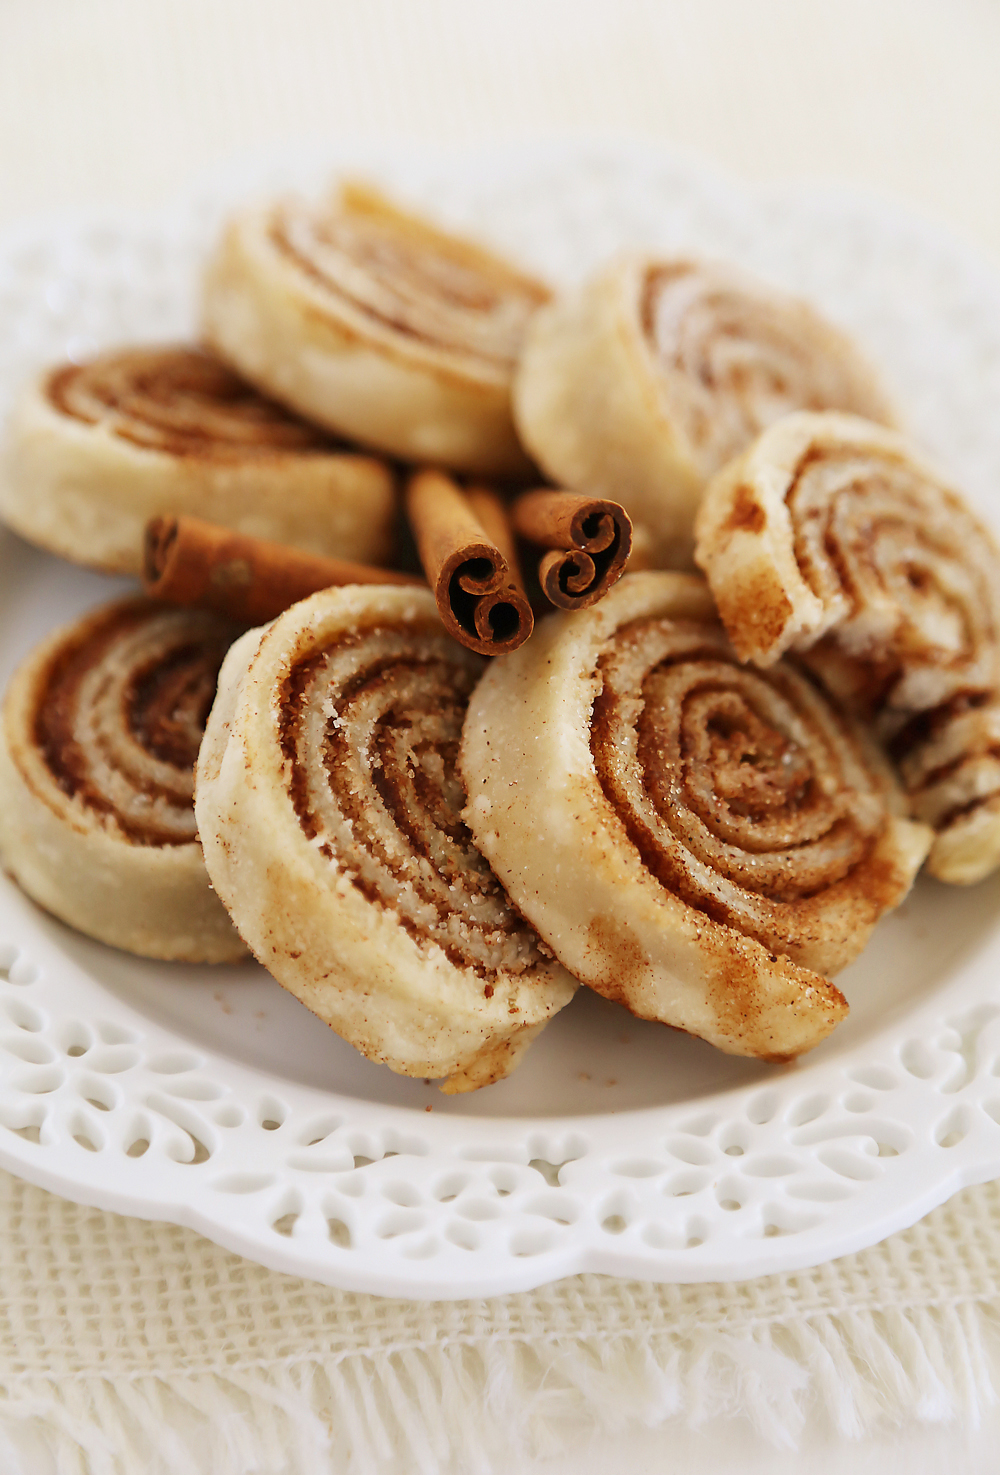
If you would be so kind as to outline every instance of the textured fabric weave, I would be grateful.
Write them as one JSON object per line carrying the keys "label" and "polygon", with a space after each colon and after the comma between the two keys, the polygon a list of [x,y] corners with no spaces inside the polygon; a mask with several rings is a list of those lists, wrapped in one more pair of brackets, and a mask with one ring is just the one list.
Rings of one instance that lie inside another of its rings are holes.
{"label": "textured fabric weave", "polygon": [[348,1471],[495,1472],[598,1430],[745,1415],[777,1446],[793,1446],[807,1413],[821,1410],[841,1433],[854,1436],[888,1423],[962,1416],[972,1424],[991,1402],[1000,1355],[1000,1183],[967,1190],[915,1226],[878,1246],[809,1271],[738,1284],[654,1285],[584,1275],[510,1298],[431,1304],[346,1293],[268,1271],[211,1244],[193,1231],[80,1207],[0,1173],[0,1299],[8,1314],[0,1329],[0,1468],[20,1468],[6,1438],[29,1425],[51,1445],[62,1470],[108,1475],[137,1471],[216,1475],[324,1475]]}

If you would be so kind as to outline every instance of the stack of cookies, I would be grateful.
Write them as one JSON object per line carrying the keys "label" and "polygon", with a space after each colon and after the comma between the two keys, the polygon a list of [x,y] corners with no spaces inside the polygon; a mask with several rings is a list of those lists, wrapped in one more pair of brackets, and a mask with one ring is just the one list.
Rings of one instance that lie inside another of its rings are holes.
{"label": "stack of cookies", "polygon": [[14,530],[51,553],[110,572],[143,575],[147,592],[104,607],[48,638],[17,673],[6,696],[0,752],[0,851],[5,867],[40,906],[102,941],[149,957],[226,963],[249,949],[283,986],[371,1060],[462,1092],[502,1078],[579,985],[734,1053],[782,1062],[818,1044],[848,1012],[832,976],[860,953],[881,915],[902,901],[923,863],[943,882],[975,883],[1000,865],[1000,560],[991,537],[943,473],[898,428],[896,412],[855,346],[810,307],[718,263],[633,255],[562,295],[500,258],[353,184],[319,206],[289,200],[232,221],[205,270],[200,345],[128,346],[83,365],[53,366],[27,388],[10,422],[0,473],[0,513]]}

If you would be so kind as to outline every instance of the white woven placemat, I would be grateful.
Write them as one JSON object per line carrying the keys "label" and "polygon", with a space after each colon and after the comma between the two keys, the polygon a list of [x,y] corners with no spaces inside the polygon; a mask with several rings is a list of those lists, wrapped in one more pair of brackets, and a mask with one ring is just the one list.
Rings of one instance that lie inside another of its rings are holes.
{"label": "white woven placemat", "polygon": [[777,1447],[794,1445],[807,1419],[822,1417],[848,1437],[894,1424],[962,1418],[972,1424],[991,1402],[1000,1358],[1000,1183],[967,1190],[910,1229],[869,1250],[806,1272],[735,1284],[654,1285],[584,1275],[509,1298],[432,1304],[345,1293],[266,1270],[219,1248],[191,1230],[81,1207],[0,1173],[0,1468],[29,1475],[10,1442],[30,1432],[50,1447],[61,1471],[92,1475],[249,1475],[383,1475],[508,1472],[533,1455],[580,1443],[594,1431],[746,1416]]}

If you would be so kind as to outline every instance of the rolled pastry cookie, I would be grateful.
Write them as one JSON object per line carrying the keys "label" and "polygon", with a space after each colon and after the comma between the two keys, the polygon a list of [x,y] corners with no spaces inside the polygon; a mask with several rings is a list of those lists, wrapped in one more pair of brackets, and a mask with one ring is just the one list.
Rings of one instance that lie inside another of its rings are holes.
{"label": "rolled pastry cookie", "polygon": [[713,474],[770,423],[797,408],[841,408],[892,424],[893,411],[869,368],[851,342],[802,301],[771,289],[730,267],[692,260],[660,260],[640,255],[618,260],[584,285],[557,298],[536,314],[527,333],[514,387],[515,420],[525,445],[545,470],[562,485],[622,502],[634,521],[648,530],[659,566],[690,567],[694,517],[704,486]]}
{"label": "rolled pastry cookie", "polygon": [[263,389],[317,423],[394,455],[489,475],[521,473],[529,467],[511,419],[510,389],[514,365],[528,320],[549,294],[545,287],[489,253],[398,210],[368,190],[347,187],[336,204],[322,208],[289,201],[233,220],[209,265],[204,287],[203,330],[220,355]]}
{"label": "rolled pastry cookie", "polygon": [[138,574],[142,568],[143,529],[152,516],[195,514],[247,534],[303,548],[317,554],[369,562],[386,562],[394,546],[396,503],[393,473],[382,460],[347,450],[263,396],[209,354],[193,347],[133,347],[107,353],[84,365],[68,364],[48,370],[27,386],[13,412],[0,465],[0,516],[23,537],[60,556],[111,572]]}
{"label": "rolled pastry cookie", "polygon": [[740,658],[766,666],[791,649],[801,653],[838,700],[875,727],[897,765],[913,814],[939,832],[927,864],[939,879],[962,884],[979,880],[1000,864],[1000,556],[992,536],[939,469],[910,440],[854,416],[799,413],[772,427],[711,483],[698,518],[697,560],[707,574],[723,621]]}
{"label": "rolled pastry cookie", "polygon": [[147,957],[194,962],[224,962],[244,957],[246,950],[209,883],[196,830],[192,800],[193,767],[220,664],[235,631],[216,615],[163,607],[139,597],[106,605],[50,636],[17,670],[6,693],[0,749],[0,859],[27,895],[70,926],[101,941]]}
{"label": "rolled pastry cookie", "polygon": [[931,841],[928,829],[899,816],[900,798],[887,767],[809,682],[787,663],[765,673],[740,666],[717,620],[704,581],[689,575],[650,572],[627,575],[599,604],[584,612],[546,617],[526,646],[493,662],[471,698],[459,759],[469,796],[465,817],[474,837],[519,909],[578,979],[642,1017],[659,1020],[707,1039],[727,1052],[774,1060],[792,1058],[820,1042],[847,1013],[846,1000],[827,977],[858,955],[880,915],[904,897]]}
{"label": "rolled pastry cookie", "polygon": [[570,999],[576,986],[512,908],[459,818],[464,796],[453,764],[466,701],[484,663],[444,634],[429,590],[353,586],[324,591],[295,606],[264,631],[247,633],[226,659],[198,763],[196,809],[212,882],[253,952],[277,980],[365,1056],[407,1076],[446,1078],[445,1091],[469,1090],[505,1076],[546,1021]]}

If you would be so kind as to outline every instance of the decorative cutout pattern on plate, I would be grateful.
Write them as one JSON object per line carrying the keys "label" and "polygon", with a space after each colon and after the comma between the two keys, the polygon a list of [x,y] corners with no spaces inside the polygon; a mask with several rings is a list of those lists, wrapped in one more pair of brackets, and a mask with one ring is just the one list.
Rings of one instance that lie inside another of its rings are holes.
{"label": "decorative cutout pattern on plate", "polygon": [[[737,1278],[799,1267],[858,1248],[911,1221],[961,1185],[1000,1173],[1000,937],[994,923],[1000,888],[987,882],[970,898],[934,903],[932,925],[970,926],[967,952],[950,954],[923,992],[869,1007],[869,1026],[843,1043],[745,1085],[641,1110],[607,1111],[595,1080],[589,1114],[509,1118],[416,1109],[321,1089],[194,1041],[198,1032],[101,980],[102,950],[91,948],[84,966],[66,933],[0,882],[0,1163],[44,1186],[109,1208],[191,1224],[223,1244],[274,1267],[347,1287],[414,1296],[465,1296],[517,1290],[584,1269],[659,1279]],[[952,465],[973,499],[996,522],[1000,468],[1000,287],[963,249],[921,224],[871,202],[797,193],[750,196],[652,152],[611,147],[494,154],[463,162],[387,156],[345,160],[559,280],[577,275],[625,243],[698,250],[730,257],[807,296],[858,336],[886,373],[915,430]],[[24,231],[0,246],[0,409],[34,366],[127,339],[178,338],[191,330],[196,266],[227,202],[290,182],[315,186],[330,168],[310,162],[217,184],[203,201],[151,222],[119,219]],[[0,590],[0,643],[6,667],[39,633],[29,589]],[[212,983],[189,987],[192,1020]],[[896,925],[917,934],[922,907]]]}

